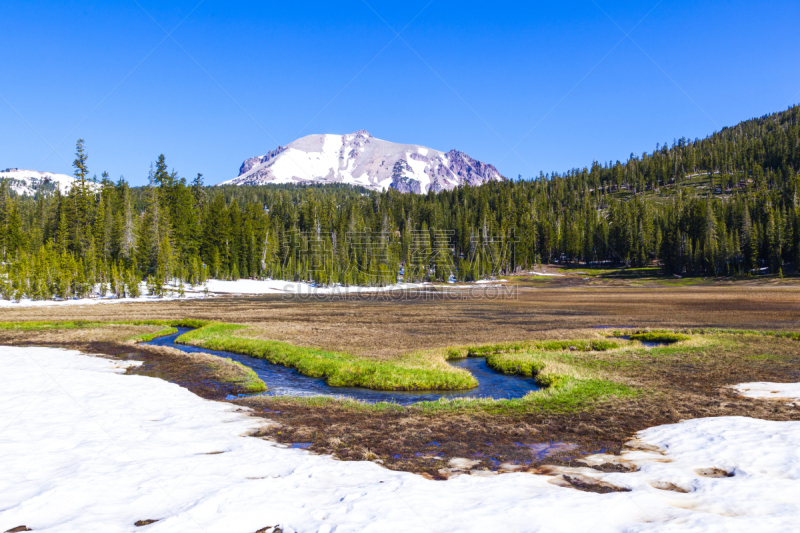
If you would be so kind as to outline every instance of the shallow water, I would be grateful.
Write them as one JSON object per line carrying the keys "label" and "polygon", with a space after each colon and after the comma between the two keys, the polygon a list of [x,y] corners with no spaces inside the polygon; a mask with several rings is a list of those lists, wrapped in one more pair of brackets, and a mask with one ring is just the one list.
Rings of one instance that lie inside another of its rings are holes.
{"label": "shallow water", "polygon": [[[659,341],[650,341],[638,340],[642,345],[646,347],[657,347],[666,346],[670,344],[670,343]],[[612,337],[614,338],[626,340],[631,340],[629,335],[624,336]]]}
{"label": "shallow water", "polygon": [[385,401],[406,405],[422,401],[433,401],[442,398],[453,398],[464,397],[505,399],[520,398],[528,393],[539,389],[533,378],[498,373],[489,368],[484,358],[470,358],[449,362],[454,366],[465,369],[472,373],[479,382],[478,387],[469,390],[453,391],[382,391],[353,387],[335,387],[327,385],[323,379],[304,376],[294,369],[270,363],[266,360],[224,351],[217,351],[174,343],[177,337],[191,330],[191,328],[178,328],[178,333],[157,338],[143,344],[171,347],[186,352],[202,352],[229,358],[253,369],[266,384],[269,390],[262,395],[275,396],[326,396],[349,397],[373,403]]}

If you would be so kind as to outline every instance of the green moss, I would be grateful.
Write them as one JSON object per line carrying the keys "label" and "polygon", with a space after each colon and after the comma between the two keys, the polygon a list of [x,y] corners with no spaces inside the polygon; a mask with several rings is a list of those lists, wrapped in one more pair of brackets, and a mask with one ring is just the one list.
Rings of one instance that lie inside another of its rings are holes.
{"label": "green moss", "polygon": [[295,346],[285,342],[256,339],[232,335],[245,327],[231,324],[213,323],[179,336],[177,342],[205,347],[209,349],[227,351],[265,359],[271,363],[295,368],[303,375],[322,378],[331,386],[350,386],[381,390],[453,390],[468,389],[477,386],[477,380],[468,372],[454,368],[425,368],[419,365],[404,365],[402,361],[384,362],[360,358],[347,353]]}

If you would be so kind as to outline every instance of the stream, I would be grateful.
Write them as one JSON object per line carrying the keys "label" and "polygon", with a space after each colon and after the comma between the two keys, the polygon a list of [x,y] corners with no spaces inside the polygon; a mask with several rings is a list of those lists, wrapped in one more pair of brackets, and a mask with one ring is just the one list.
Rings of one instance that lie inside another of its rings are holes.
{"label": "stream", "polygon": [[269,390],[261,394],[271,396],[321,396],[348,397],[373,403],[386,401],[406,405],[424,401],[433,401],[443,398],[456,398],[460,397],[506,399],[521,398],[531,391],[539,390],[533,378],[504,374],[494,371],[488,367],[485,358],[472,357],[449,362],[453,366],[467,370],[478,380],[479,385],[473,389],[454,391],[383,391],[354,387],[336,387],[326,384],[323,379],[304,376],[294,369],[270,363],[267,360],[224,351],[218,351],[175,343],[176,338],[192,329],[190,328],[178,328],[178,333],[156,338],[143,344],[171,347],[188,353],[202,352],[232,359],[254,370],[267,386]]}

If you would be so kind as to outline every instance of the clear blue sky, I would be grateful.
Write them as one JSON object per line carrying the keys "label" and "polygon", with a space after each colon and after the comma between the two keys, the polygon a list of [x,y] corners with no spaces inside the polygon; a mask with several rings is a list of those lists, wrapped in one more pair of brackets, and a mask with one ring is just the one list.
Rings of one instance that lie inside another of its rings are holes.
{"label": "clear blue sky", "polygon": [[701,137],[741,120],[777,111],[800,101],[800,1],[613,2],[609,0],[548,2],[451,2],[443,0],[308,2],[155,2],[62,2],[4,0],[1,5],[0,168],[19,167],[71,174],[75,140],[86,139],[90,171],[144,185],[151,161],[163,152],[170,167],[189,179],[201,171],[210,185],[236,176],[241,161],[311,133],[348,133],[362,128],[389,141],[419,144],[441,150],[458,149],[493,165],[510,178],[591,165],[592,160],[622,160],[679,137]]}

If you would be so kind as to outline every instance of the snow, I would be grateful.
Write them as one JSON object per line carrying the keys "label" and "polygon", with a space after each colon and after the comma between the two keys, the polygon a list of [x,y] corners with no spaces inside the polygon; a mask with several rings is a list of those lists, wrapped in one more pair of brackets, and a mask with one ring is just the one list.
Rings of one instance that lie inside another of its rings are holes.
{"label": "snow", "polygon": [[[794,531],[800,517],[800,422],[777,422],[738,417],[704,418],[640,431],[638,445],[654,451],[629,451],[610,459],[641,466],[638,472],[608,474],[583,467],[571,473],[630,488],[631,492],[595,494],[557,486],[558,476],[521,473],[458,476],[446,481],[432,481],[413,474],[387,470],[372,462],[344,462],[245,435],[270,421],[256,418],[230,404],[205,400],[174,384],[156,378],[121,374],[126,363],[53,348],[0,347],[0,371],[5,378],[0,405],[0,530],[23,525],[40,532],[104,532],[133,531],[136,520],[160,519],[146,529],[150,532],[250,533],[263,527],[281,525],[285,532],[479,532],[490,531],[619,532]],[[696,470],[718,468],[735,473],[734,477],[703,477]],[[467,458],[450,464],[465,471],[474,465]],[[676,486],[689,493],[654,488]],[[588,461],[601,462],[605,456],[590,456]]]}
{"label": "snow", "polygon": [[423,192],[426,192],[431,182],[431,178],[425,172],[425,170],[428,165],[428,161],[418,161],[409,157],[406,161],[412,170],[410,178],[419,182]]}
{"label": "snow", "polygon": [[[0,180],[5,179],[10,179],[15,180],[20,183],[15,183],[11,187],[17,194],[24,195],[33,195],[40,184],[52,183],[63,193],[68,192],[76,181],[76,178],[67,175],[24,169],[10,168],[0,172]],[[95,190],[99,188],[98,184],[90,182],[88,184],[91,189]]]}
{"label": "snow", "polygon": [[323,142],[322,153],[332,153],[334,152],[338,154],[343,144],[342,140],[340,135],[325,134],[323,137]]}
{"label": "snow", "polygon": [[763,399],[800,400],[800,383],[783,383],[761,382],[753,382],[739,384],[731,387],[741,395],[746,397]]}
{"label": "snow", "polygon": [[304,180],[308,180],[318,177],[327,175],[331,168],[338,167],[338,156],[336,162],[331,161],[331,154],[327,154],[323,152],[315,153],[308,153],[292,148],[287,148],[281,155],[281,157],[276,158],[272,168],[273,175],[275,176],[274,183],[289,183],[293,182],[295,177]]}
{"label": "snow", "polygon": [[[343,135],[322,134],[305,136],[290,143],[272,159],[256,164],[246,172],[231,180],[225,181],[218,185],[245,184],[289,183],[318,180],[325,182],[355,183],[377,190],[383,190],[391,185],[394,163],[402,159],[408,162],[412,170],[406,173],[406,177],[420,182],[420,192],[425,193],[432,183],[431,177],[436,169],[444,163],[445,169],[444,184],[454,187],[458,185],[459,180],[449,167],[448,157],[442,152],[416,145],[394,143],[375,138],[366,133],[366,142],[360,133]],[[428,161],[417,161],[410,158],[412,154],[421,154]],[[497,173],[485,176],[488,180],[501,178]],[[355,150],[357,155],[351,158],[349,154]]]}
{"label": "snow", "polygon": [[[167,295],[160,298],[155,296],[147,295],[147,285],[143,282],[140,286],[142,296],[138,298],[119,298],[109,295],[101,297],[77,298],[62,300],[32,300],[28,298],[24,298],[18,301],[13,301],[0,299],[0,309],[8,308],[29,307],[74,306],[104,304],[114,304],[144,302],[149,302],[170,301],[178,299],[177,292],[177,287],[171,287],[171,291],[166,291]],[[197,298],[206,296],[202,286],[185,286],[185,298]]]}
{"label": "snow", "polygon": [[369,187],[371,183],[369,174],[365,171],[360,177],[354,180],[354,182],[364,186]]}
{"label": "snow", "polygon": [[398,283],[382,287],[356,286],[323,286],[310,283],[268,279],[264,280],[242,279],[233,281],[209,279],[205,285],[185,285],[183,298],[178,296],[178,287],[173,284],[165,286],[165,295],[161,297],[147,295],[147,285],[142,281],[140,288],[141,296],[137,298],[118,298],[110,295],[62,300],[32,300],[24,297],[21,301],[0,299],[0,309],[9,309],[25,307],[74,306],[104,304],[116,304],[144,302],[154,303],[182,299],[212,297],[216,294],[248,295],[273,294],[338,295],[361,293],[379,293],[396,292],[427,287],[450,289],[469,289],[474,285],[499,286],[509,280],[480,280],[470,284],[455,284],[445,285],[428,283]]}
{"label": "snow", "polygon": [[378,183],[378,187],[379,186],[381,191],[383,191],[387,190],[390,186],[393,180],[391,177],[383,180]]}
{"label": "snow", "polygon": [[215,293],[238,294],[275,294],[279,293],[298,294],[345,294],[354,293],[399,291],[421,287],[423,284],[398,284],[382,287],[350,286],[346,287],[342,286],[324,287],[301,282],[293,282],[281,280],[255,280],[242,279],[234,281],[208,280],[208,291]]}

